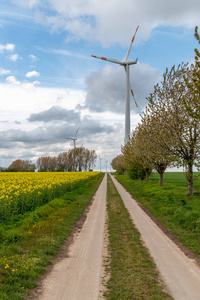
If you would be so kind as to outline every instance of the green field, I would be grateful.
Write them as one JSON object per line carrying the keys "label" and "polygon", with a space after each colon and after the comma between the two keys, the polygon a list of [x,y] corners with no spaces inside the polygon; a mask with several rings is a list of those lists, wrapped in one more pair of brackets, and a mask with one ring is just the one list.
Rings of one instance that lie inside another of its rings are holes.
{"label": "green field", "polygon": [[195,253],[200,258],[200,180],[199,173],[195,173],[194,190],[194,196],[187,196],[187,189],[186,178],[183,173],[175,172],[166,172],[164,175],[164,187],[159,187],[159,177],[157,173],[152,174],[148,183],[144,181],[133,180],[125,175],[117,175],[116,178],[133,196],[136,199],[141,203],[159,220],[177,236],[181,242]]}
{"label": "green field", "polygon": [[[184,187],[187,194],[187,186],[186,173],[180,172],[165,172],[164,175],[164,184],[165,186],[169,184],[175,185],[178,187]],[[200,172],[194,172],[194,187],[195,193],[199,192],[200,194]],[[150,177],[150,182],[158,183],[159,181],[159,175],[157,172],[153,172]]]}

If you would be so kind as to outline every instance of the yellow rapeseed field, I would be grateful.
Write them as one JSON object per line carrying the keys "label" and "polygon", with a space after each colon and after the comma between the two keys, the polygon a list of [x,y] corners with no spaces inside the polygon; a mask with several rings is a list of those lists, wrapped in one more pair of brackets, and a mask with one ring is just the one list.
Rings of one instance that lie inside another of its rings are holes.
{"label": "yellow rapeseed field", "polygon": [[19,172],[13,173],[7,172],[9,173],[0,173],[0,220],[6,220],[10,218],[13,214],[22,214],[27,211],[34,210],[35,207],[40,206],[48,202],[54,198],[62,195],[68,191],[72,190],[78,186],[89,180],[100,172],[35,172],[37,173]]}

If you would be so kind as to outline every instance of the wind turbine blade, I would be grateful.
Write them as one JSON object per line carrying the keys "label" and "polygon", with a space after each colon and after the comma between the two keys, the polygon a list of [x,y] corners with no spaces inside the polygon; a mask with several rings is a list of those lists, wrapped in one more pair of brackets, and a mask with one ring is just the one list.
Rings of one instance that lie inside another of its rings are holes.
{"label": "wind turbine blade", "polygon": [[[135,98],[133,90],[131,86],[130,79],[129,81],[129,85],[131,92],[133,98],[136,106],[138,109],[138,105]],[[126,69],[124,66],[125,71],[126,73]]]}
{"label": "wind turbine blade", "polygon": [[[138,109],[138,105],[135,98],[133,90],[131,86],[130,79],[129,81],[129,85],[131,92],[133,98],[136,106]],[[124,67],[126,73],[126,68],[124,65]]]}
{"label": "wind turbine blade", "polygon": [[131,41],[131,43],[128,50],[125,58],[125,62],[126,62],[129,56],[132,46],[133,43],[137,32],[139,27],[138,25],[135,32],[135,33]]}
{"label": "wind turbine blade", "polygon": [[131,93],[132,95],[136,106],[138,109],[138,104],[137,103],[132,89],[130,85]]}
{"label": "wind turbine blade", "polygon": [[97,58],[102,60],[107,61],[118,64],[122,65],[123,63],[121,61],[114,59],[107,58],[103,57],[99,57],[97,56],[91,55],[92,57]]}
{"label": "wind turbine blade", "polygon": [[75,138],[77,134],[80,127],[79,127],[76,132],[74,136],[74,138]]}

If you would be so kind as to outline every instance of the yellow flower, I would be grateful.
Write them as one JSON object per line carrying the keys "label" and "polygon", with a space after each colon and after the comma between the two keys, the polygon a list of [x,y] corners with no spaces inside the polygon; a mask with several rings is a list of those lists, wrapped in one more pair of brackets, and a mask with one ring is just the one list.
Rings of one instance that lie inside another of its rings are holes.
{"label": "yellow flower", "polygon": [[41,200],[41,206],[43,198],[48,196],[50,201],[54,196],[56,191],[63,188],[63,191],[67,190],[67,186],[73,186],[73,184],[79,181],[96,176],[100,172],[55,172],[57,173],[52,172],[42,173],[38,172],[32,173],[19,172],[13,173],[0,172],[0,212],[8,210],[8,214],[12,213],[12,208],[17,207],[18,201],[21,201],[24,211],[26,211],[26,205],[29,201],[32,203],[37,202]]}

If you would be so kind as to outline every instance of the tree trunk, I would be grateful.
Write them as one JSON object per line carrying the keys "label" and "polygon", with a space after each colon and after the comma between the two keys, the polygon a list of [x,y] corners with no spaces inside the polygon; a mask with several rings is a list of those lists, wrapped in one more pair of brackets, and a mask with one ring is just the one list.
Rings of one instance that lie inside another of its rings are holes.
{"label": "tree trunk", "polygon": [[149,170],[147,169],[145,170],[146,174],[146,181],[148,184],[149,180]]}
{"label": "tree trunk", "polygon": [[193,165],[190,161],[188,164],[188,175],[187,173],[188,177],[187,175],[188,179],[188,195],[193,195]]}
{"label": "tree trunk", "polygon": [[165,173],[159,173],[159,186],[163,186],[163,174]]}

